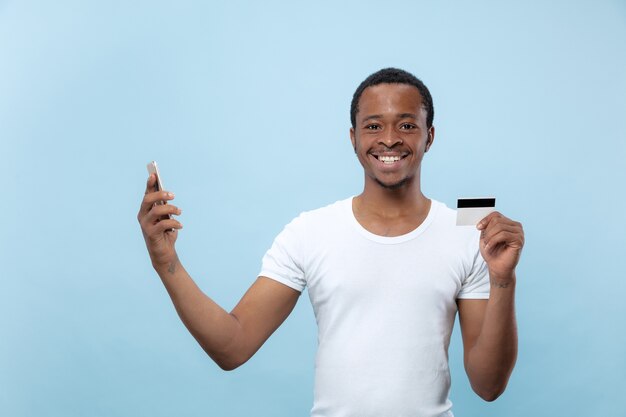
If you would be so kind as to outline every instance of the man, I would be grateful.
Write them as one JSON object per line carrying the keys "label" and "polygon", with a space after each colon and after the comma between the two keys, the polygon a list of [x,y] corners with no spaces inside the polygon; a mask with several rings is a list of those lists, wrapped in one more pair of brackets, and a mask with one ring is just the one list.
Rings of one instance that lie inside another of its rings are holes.
{"label": "man", "polygon": [[517,356],[517,335],[514,309],[515,271],[524,241],[522,226],[495,211],[481,221],[476,229],[455,226],[455,211],[422,195],[420,182],[421,162],[434,140],[432,97],[422,82],[405,71],[389,68],[371,75],[357,89],[352,100],[350,139],[366,176],[362,194],[301,215],[284,228],[264,258],[261,274],[231,313],[225,311],[199,290],[178,259],[174,246],[181,225],[176,219],[163,219],[165,214],[181,214],[175,205],[153,205],[159,201],[171,201],[174,197],[168,192],[152,192],[156,177],[150,177],[138,217],[154,267],[161,278],[184,324],[211,358],[224,370],[232,370],[247,361],[290,314],[302,290],[307,287],[318,325],[319,343],[316,362],[315,397],[311,416],[453,416],[448,396],[450,384],[447,352],[454,319],[458,309],[463,339],[465,367],[474,391],[490,402],[503,393]]}

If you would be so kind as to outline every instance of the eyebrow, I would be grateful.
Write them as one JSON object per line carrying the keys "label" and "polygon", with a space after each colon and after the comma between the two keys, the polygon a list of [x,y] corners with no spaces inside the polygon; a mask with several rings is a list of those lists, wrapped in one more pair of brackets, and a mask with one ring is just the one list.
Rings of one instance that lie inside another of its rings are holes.
{"label": "eyebrow", "polygon": [[371,115],[365,118],[364,118],[362,122],[364,122],[375,119],[379,119],[383,117],[382,115]]}
{"label": "eyebrow", "polygon": [[[402,113],[397,115],[398,118],[402,119],[407,118],[411,118],[416,119],[419,117],[415,114],[411,113]],[[363,119],[362,122],[364,122],[375,119],[379,119],[383,118],[383,115],[382,115],[374,114],[376,115],[371,115]]]}

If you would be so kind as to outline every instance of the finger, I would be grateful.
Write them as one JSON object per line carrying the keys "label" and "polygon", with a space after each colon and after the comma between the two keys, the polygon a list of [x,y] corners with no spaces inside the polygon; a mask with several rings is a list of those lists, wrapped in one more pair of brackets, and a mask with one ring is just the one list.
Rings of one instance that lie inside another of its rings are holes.
{"label": "finger", "polygon": [[489,224],[494,217],[501,216],[500,212],[494,211],[489,214],[479,221],[476,226],[477,229],[482,230]]}
{"label": "finger", "polygon": [[146,224],[154,224],[167,218],[167,216],[178,215],[182,214],[182,210],[176,206],[172,205],[157,205],[152,207],[150,211],[144,216],[144,220]]}
{"label": "finger", "polygon": [[481,230],[486,228],[490,226],[489,225],[497,223],[504,223],[517,225],[521,227],[521,223],[515,221],[507,217],[496,211],[491,213],[483,218],[477,225],[477,229]]}
{"label": "finger", "polygon": [[177,229],[182,228],[182,223],[174,218],[164,217],[155,219],[151,217],[144,219],[142,225],[142,229],[146,236],[152,239],[158,239],[160,234],[162,234],[164,230],[175,228]]}
{"label": "finger", "polygon": [[145,194],[148,194],[157,190],[155,189],[156,181],[156,174],[152,173],[154,174],[150,174],[147,181]]}
{"label": "finger", "polygon": [[167,201],[174,199],[175,197],[173,193],[166,191],[158,191],[145,194],[140,207],[139,217],[142,217],[150,211],[153,207],[155,203],[162,201],[167,204]]}
{"label": "finger", "polygon": [[513,233],[521,233],[521,228],[513,223],[505,222],[498,222],[492,221],[486,228],[481,231],[481,239],[487,242],[495,235],[500,232],[505,231]]}
{"label": "finger", "polygon": [[174,219],[165,219],[167,220],[162,220],[155,224],[151,229],[151,234],[159,234],[172,231],[173,230],[179,230],[183,228],[183,224]]}
{"label": "finger", "polygon": [[517,249],[521,249],[524,243],[523,236],[517,232],[513,232],[502,230],[494,235],[488,240],[483,240],[484,247],[490,251],[490,252],[494,249],[502,246],[503,245],[513,248]]}

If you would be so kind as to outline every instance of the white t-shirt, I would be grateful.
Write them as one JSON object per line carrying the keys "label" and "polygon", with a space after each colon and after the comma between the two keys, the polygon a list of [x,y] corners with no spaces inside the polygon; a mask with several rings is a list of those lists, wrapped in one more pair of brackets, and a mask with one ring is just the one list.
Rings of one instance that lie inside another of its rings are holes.
{"label": "white t-shirt", "polygon": [[352,213],[352,197],[317,210],[302,213],[284,228],[264,257],[260,275],[273,279],[299,291],[307,287],[318,326],[318,347],[316,359],[314,404],[311,413],[311,417],[411,417],[452,416],[449,394],[450,380],[448,361],[448,347],[457,309],[456,300],[460,298],[488,299],[489,295],[489,280],[487,267],[479,251],[479,231],[472,227],[455,226],[456,212],[433,200],[427,217],[418,228],[404,235],[393,237],[385,237],[373,234],[362,227]]}

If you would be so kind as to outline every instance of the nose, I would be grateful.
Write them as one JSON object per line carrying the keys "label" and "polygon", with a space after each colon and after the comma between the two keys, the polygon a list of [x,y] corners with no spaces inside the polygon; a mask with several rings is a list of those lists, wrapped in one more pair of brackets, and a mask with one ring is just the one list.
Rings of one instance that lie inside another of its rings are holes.
{"label": "nose", "polygon": [[399,137],[397,133],[390,129],[389,130],[382,135],[381,135],[379,139],[379,143],[387,147],[388,148],[392,148],[397,145],[401,145],[404,141]]}

